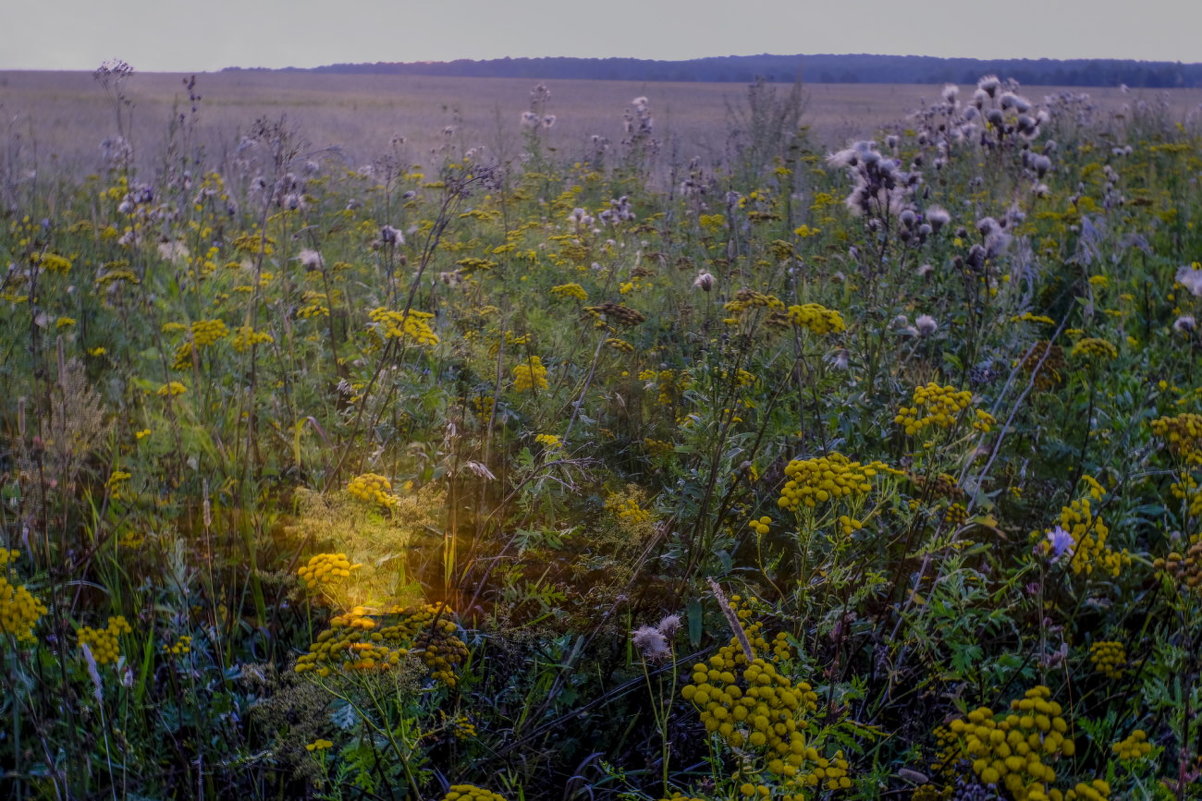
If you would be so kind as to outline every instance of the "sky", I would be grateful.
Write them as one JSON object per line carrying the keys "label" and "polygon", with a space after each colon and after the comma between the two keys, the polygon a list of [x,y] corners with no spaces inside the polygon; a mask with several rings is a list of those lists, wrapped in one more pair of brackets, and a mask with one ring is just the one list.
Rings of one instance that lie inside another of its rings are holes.
{"label": "sky", "polygon": [[140,71],[204,72],[230,66],[307,67],[349,62],[454,60],[544,56],[629,57],[670,60],[727,55],[819,53],[865,53],[984,58],[1110,58],[1202,62],[1202,2],[1191,0],[771,0],[619,0],[556,2],[544,0],[89,0],[0,0],[0,17],[8,34],[0,51],[0,69],[92,70],[106,59],[121,58]]}

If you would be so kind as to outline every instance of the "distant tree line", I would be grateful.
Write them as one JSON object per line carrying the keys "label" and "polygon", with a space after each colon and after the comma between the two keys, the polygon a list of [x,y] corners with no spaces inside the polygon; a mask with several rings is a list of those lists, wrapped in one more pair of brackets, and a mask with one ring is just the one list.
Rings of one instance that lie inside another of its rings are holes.
{"label": "distant tree line", "polygon": [[703,82],[749,82],[759,77],[772,82],[863,83],[972,84],[981,76],[992,72],[1028,85],[1113,86],[1124,84],[1133,88],[1189,88],[1202,86],[1202,64],[1104,59],[1022,59],[990,60],[913,56],[820,54],[816,55],[768,55],[716,57],[679,61],[664,61],[624,58],[514,58],[415,63],[389,62],[329,65],[306,70],[321,73],[375,74],[552,79]]}

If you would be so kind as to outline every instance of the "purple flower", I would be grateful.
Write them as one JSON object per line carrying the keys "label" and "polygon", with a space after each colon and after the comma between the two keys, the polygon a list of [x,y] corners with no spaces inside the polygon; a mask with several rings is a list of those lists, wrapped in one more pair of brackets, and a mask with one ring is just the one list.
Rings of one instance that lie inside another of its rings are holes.
{"label": "purple flower", "polygon": [[1046,535],[1053,562],[1058,561],[1063,555],[1067,554],[1071,557],[1074,542],[1071,534],[1058,524],[1054,529],[1048,531]]}

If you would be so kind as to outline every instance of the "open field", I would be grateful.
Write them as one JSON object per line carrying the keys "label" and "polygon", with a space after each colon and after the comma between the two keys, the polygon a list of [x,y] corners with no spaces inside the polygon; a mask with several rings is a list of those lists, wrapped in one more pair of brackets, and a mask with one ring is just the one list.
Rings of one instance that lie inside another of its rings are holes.
{"label": "open field", "polygon": [[522,82],[241,74],[200,77],[198,109],[169,113],[181,76],[129,76],[117,66],[101,76],[8,74],[0,78],[7,128],[0,137],[0,799],[439,801],[1202,801],[1202,136],[1193,95],[1044,94],[989,80],[941,98],[940,87],[812,87],[804,115],[781,88],[552,83],[549,98]]}
{"label": "open field", "polygon": [[[462,151],[483,146],[501,152],[520,149],[519,114],[528,108],[531,80],[333,75],[247,71],[198,75],[197,90],[203,97],[197,136],[214,156],[229,152],[258,117],[288,118],[313,151],[324,151],[355,168],[393,150],[393,138],[404,137],[407,155],[425,166],[439,159],[447,142],[444,127],[456,126],[453,144]],[[677,148],[681,162],[697,157],[714,164],[727,155],[728,108],[742,105],[747,88],[739,84],[634,83],[599,81],[546,81],[552,95],[547,111],[558,117],[547,144],[560,149],[563,157],[579,160],[589,152],[591,135],[598,134],[616,142],[622,137],[622,114],[633,97],[649,97],[660,136]],[[92,172],[100,161],[99,141],[112,126],[112,108],[89,73],[1,72],[0,107],[9,130],[37,143],[40,160],[56,159],[73,169]],[[940,87],[899,85],[806,84],[804,119],[817,143],[832,150],[879,127],[898,123],[925,100],[935,100]],[[186,74],[134,74],[128,90],[134,106],[132,139],[144,160],[158,152],[175,107],[187,111],[187,91],[180,85]],[[1167,104],[1173,118],[1183,121],[1197,116],[1202,90],[1121,92],[1115,87],[1087,92],[1103,117],[1140,103]],[[1051,87],[1024,87],[1024,92],[1035,99],[1060,90]]]}

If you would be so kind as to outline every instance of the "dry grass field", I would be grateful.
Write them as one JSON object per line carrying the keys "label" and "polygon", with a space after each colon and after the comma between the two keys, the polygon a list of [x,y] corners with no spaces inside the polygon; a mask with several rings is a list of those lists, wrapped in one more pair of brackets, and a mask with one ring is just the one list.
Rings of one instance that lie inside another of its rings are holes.
{"label": "dry grass field", "polygon": [[[455,128],[449,143],[462,150],[483,146],[502,156],[520,151],[520,113],[528,108],[532,80],[253,72],[199,74],[196,89],[202,95],[198,131],[213,157],[233,148],[257,117],[286,118],[315,152],[342,159],[353,168],[391,151],[395,138],[404,137],[404,156],[428,165],[434,152],[448,143],[447,127]],[[743,105],[747,88],[740,84],[656,83],[556,80],[545,82],[552,94],[547,110],[558,118],[546,142],[569,159],[584,154],[594,133],[616,142],[622,135],[622,114],[633,97],[648,96],[658,135],[677,159],[721,160],[731,108]],[[40,164],[50,161],[75,171],[93,171],[100,162],[99,142],[115,130],[111,104],[88,72],[0,72],[0,111],[7,141],[19,136],[28,158],[32,147]],[[820,145],[832,148],[899,119],[938,95],[939,87],[919,85],[806,84],[804,121]],[[135,74],[127,89],[134,103],[134,143],[144,161],[160,151],[174,109],[188,111],[182,74]],[[1108,113],[1139,102],[1163,105],[1180,121],[1198,116],[1202,90],[1120,92],[1115,87],[1087,90],[1098,109]],[[1060,90],[1049,87],[1025,87],[1034,99]]]}

